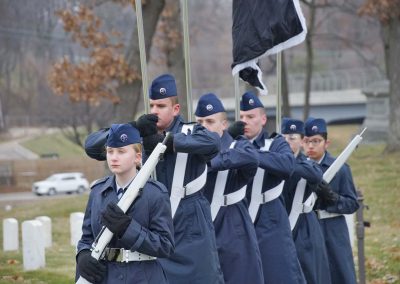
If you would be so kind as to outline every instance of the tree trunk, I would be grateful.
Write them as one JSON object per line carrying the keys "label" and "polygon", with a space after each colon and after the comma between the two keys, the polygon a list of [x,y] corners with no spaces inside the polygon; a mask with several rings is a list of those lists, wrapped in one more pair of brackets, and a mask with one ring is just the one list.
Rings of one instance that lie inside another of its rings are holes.
{"label": "tree trunk", "polygon": [[400,57],[400,20],[397,18],[392,18],[389,25],[389,51],[388,53],[389,57],[387,61],[388,63],[388,78],[390,83],[389,92],[390,90],[389,99],[390,110],[389,117],[389,124],[388,143],[386,149],[387,153],[388,152],[400,151],[400,111],[399,113],[400,105],[400,70],[398,66],[398,60]]}
{"label": "tree trunk", "polygon": [[285,53],[283,50],[282,55],[282,61],[281,59],[282,67],[282,74],[281,78],[282,82],[281,81],[282,87],[282,115],[285,117],[291,117],[290,105],[289,100],[289,89],[288,84],[287,71],[285,61]]}
{"label": "tree trunk", "polygon": [[180,35],[179,38],[179,42],[175,43],[169,43],[170,46],[177,46],[172,49],[168,49],[167,55],[167,67],[170,73],[173,74],[176,79],[179,103],[181,108],[181,113],[186,120],[188,119],[187,104],[186,82],[185,71],[184,51],[183,46],[183,31],[181,9],[180,5],[180,1],[171,0],[167,0],[167,5],[170,6],[170,10],[174,14],[169,18],[169,22],[168,24],[169,28],[178,31]]}
{"label": "tree trunk", "polygon": [[1,99],[1,94],[0,96],[0,133],[5,132],[5,126],[3,112],[2,104]]}
{"label": "tree trunk", "polygon": [[308,27],[308,32],[305,41],[307,54],[306,59],[306,75],[305,79],[304,102],[303,119],[304,121],[308,118],[310,111],[310,102],[311,84],[313,69],[313,62],[314,56],[313,52],[312,39],[315,22],[315,17],[316,11],[315,4],[315,0],[312,0],[311,4],[308,6],[310,9],[310,13]]}
{"label": "tree trunk", "polygon": [[[120,122],[124,122],[133,120],[138,110],[143,110],[143,95],[141,91],[141,80],[137,80],[130,84],[126,84],[118,88],[118,93],[121,99],[118,109],[117,118]],[[164,0],[147,0],[142,9],[145,42],[146,56],[147,61],[149,61],[149,52],[151,47],[152,41],[160,14],[164,8],[165,2]],[[131,67],[140,73],[141,68],[140,61],[140,55],[137,28],[136,24],[132,31],[130,44],[127,48],[126,60]]]}

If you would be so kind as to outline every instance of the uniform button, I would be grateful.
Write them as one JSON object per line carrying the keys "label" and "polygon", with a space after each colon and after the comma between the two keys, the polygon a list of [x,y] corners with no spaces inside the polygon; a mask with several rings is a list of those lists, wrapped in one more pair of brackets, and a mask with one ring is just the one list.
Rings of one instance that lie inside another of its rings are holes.
{"label": "uniform button", "polygon": [[340,211],[343,207],[343,205],[341,204],[340,205],[339,203],[338,208]]}
{"label": "uniform button", "polygon": [[122,274],[121,275],[120,274],[118,278],[121,280],[123,280],[123,278],[124,278]]}

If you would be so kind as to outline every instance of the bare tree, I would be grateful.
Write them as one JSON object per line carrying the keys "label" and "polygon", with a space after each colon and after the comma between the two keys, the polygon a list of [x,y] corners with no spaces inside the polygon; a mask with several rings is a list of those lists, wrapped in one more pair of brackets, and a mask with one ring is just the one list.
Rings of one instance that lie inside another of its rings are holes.
{"label": "bare tree", "polygon": [[[141,80],[136,80],[131,83],[122,85],[118,89],[118,94],[121,98],[117,115],[118,119],[122,121],[128,121],[133,119],[140,108],[143,104],[143,100],[141,94]],[[145,41],[146,50],[146,54],[149,54],[149,51],[152,45],[152,41],[160,14],[164,8],[165,4],[165,0],[147,0],[143,6],[143,21]],[[126,53],[125,58],[131,68],[136,68],[136,70],[140,70],[140,56],[137,30],[136,25],[132,30],[130,41],[126,48]],[[149,56],[147,56],[147,60],[149,61]]]}
{"label": "bare tree", "polygon": [[382,31],[382,42],[384,47],[387,76],[390,83],[389,92],[390,97],[389,102],[390,109],[389,116],[389,123],[388,142],[385,150],[388,152],[400,151],[400,112],[398,111],[400,107],[400,68],[397,60],[400,58],[400,0],[372,0],[367,0],[360,10],[361,14],[372,15],[380,20]]}

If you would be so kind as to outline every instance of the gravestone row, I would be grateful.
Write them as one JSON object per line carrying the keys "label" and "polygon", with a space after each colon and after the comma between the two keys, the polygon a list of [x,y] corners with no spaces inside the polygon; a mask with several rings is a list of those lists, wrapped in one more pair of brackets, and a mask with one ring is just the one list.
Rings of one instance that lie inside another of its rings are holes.
{"label": "gravestone row", "polygon": [[[32,220],[23,221],[21,225],[22,243],[23,265],[23,270],[35,270],[45,267],[45,249],[52,247],[52,224],[51,219],[47,216],[40,216]],[[19,251],[19,235],[18,220],[14,218],[3,219],[3,251]],[[77,243],[81,237],[82,233],[82,226],[84,213],[80,212],[75,212],[70,214],[70,238],[72,246],[76,247]]]}

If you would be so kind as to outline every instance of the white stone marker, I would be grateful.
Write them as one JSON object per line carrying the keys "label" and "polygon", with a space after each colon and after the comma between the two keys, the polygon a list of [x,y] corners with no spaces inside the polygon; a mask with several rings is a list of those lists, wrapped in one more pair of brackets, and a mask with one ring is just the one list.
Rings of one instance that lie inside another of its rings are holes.
{"label": "white stone marker", "polygon": [[70,223],[71,241],[71,245],[76,247],[78,242],[80,239],[82,235],[82,226],[84,217],[84,213],[80,212],[75,212],[70,214]]}
{"label": "white stone marker", "polygon": [[23,266],[24,270],[34,270],[45,267],[45,250],[43,234],[43,226],[41,222],[37,220],[30,220],[22,222],[22,235],[23,257]]}
{"label": "white stone marker", "polygon": [[39,216],[34,219],[37,220],[41,222],[43,226],[42,229],[43,229],[43,233],[45,248],[48,248],[52,246],[52,225],[51,218],[47,216]]}
{"label": "white stone marker", "polygon": [[350,241],[352,248],[354,248],[355,238],[356,231],[355,230],[355,213],[351,214],[346,214],[344,215],[346,220],[347,226],[348,228]]}
{"label": "white stone marker", "polygon": [[5,218],[7,219],[3,219],[3,250],[6,251],[14,251],[19,249],[19,241],[18,224],[18,220],[14,218]]}

